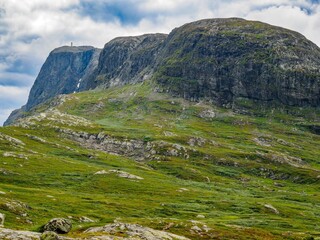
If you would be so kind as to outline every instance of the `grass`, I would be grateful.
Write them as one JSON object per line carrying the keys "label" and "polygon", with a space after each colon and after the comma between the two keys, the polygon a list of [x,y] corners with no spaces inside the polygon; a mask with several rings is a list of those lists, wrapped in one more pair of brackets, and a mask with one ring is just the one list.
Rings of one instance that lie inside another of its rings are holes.
{"label": "grass", "polygon": [[[288,113],[280,109],[262,109],[248,102],[243,103],[251,107],[249,114],[240,114],[205,103],[193,103],[154,91],[155,87],[151,81],[139,84],[74,94],[57,107],[60,112],[83,117],[91,121],[90,125],[73,126],[55,121],[43,119],[32,127],[8,127],[0,128],[1,133],[22,141],[24,145],[15,144],[0,136],[0,192],[0,211],[6,214],[6,228],[37,230],[53,217],[70,217],[75,227],[69,236],[82,236],[81,230],[91,226],[102,225],[117,220],[141,224],[161,230],[173,222],[168,231],[196,239],[301,239],[311,236],[320,237],[320,228],[318,221],[320,215],[319,176],[320,137],[303,125],[318,125],[320,115],[312,109],[288,109],[295,113]],[[68,129],[79,132],[83,131],[94,134],[102,132],[120,140],[133,139],[158,144],[163,140],[169,144],[157,146],[159,160],[151,158],[144,161],[137,161],[124,155],[118,156],[85,147],[64,135],[56,129]],[[96,171],[118,169],[144,178],[138,181],[120,178],[114,174],[95,175]],[[166,153],[172,149],[172,143],[187,148],[188,156],[171,156]],[[200,113],[209,108],[217,114],[213,119],[199,118]],[[210,227],[200,235],[190,231],[193,225]],[[97,221],[94,223],[83,223],[78,220],[82,215]],[[295,166],[289,163],[291,158],[300,159],[302,163]],[[279,215],[266,208],[267,203],[277,208]],[[19,206],[9,209],[7,203],[13,205],[16,200]],[[48,106],[43,106],[37,111],[45,111]],[[263,143],[257,144],[257,137]],[[37,136],[44,141],[29,136]],[[196,218],[202,214],[206,218]]]}

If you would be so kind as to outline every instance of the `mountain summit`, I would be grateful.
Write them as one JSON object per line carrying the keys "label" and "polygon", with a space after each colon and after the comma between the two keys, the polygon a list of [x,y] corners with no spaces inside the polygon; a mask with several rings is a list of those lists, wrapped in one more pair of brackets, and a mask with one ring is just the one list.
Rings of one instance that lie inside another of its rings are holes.
{"label": "mountain summit", "polygon": [[181,96],[190,100],[197,101],[204,99],[227,107],[234,106],[240,100],[247,99],[254,100],[262,104],[268,104],[298,106],[310,106],[317,107],[320,103],[320,48],[297,32],[255,21],[249,21],[237,18],[227,19],[207,19],[187,24],[173,30],[168,36],[164,34],[150,34],[133,37],[122,37],[114,39],[105,45],[102,51],[91,47],[63,47],[53,50],[44,64],[33,86],[26,106],[20,111],[15,111],[5,123],[8,124],[21,116],[21,112],[28,111],[33,107],[59,94],[64,94],[98,88],[107,88],[111,86],[128,84],[151,79],[155,80],[163,90],[168,91],[175,96]]}

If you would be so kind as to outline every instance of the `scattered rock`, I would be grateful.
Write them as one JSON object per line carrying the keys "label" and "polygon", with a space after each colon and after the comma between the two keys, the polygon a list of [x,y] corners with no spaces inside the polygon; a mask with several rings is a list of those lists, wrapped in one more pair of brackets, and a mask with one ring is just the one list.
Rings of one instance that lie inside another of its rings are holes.
{"label": "scattered rock", "polygon": [[26,146],[25,145],[25,143],[18,139],[12,137],[8,135],[1,133],[0,134],[0,139],[3,139],[9,142],[18,147]]}
{"label": "scattered rock", "polygon": [[2,195],[5,195],[6,193],[2,191],[0,191],[1,196]]}
{"label": "scattered rock", "polygon": [[109,170],[110,173],[114,173],[117,174],[118,177],[130,179],[143,180],[143,178],[129,173],[123,171],[115,170]]}
{"label": "scattered rock", "polygon": [[279,214],[279,211],[274,207],[270,204],[265,204],[264,207],[268,210],[272,212],[272,213]]}
{"label": "scattered rock", "polygon": [[211,110],[204,110],[206,111],[202,111],[199,115],[199,117],[204,118],[211,119],[215,118],[216,115],[215,112],[214,112]]}
{"label": "scattered rock", "polygon": [[96,175],[101,175],[108,174],[110,173],[104,170],[100,170],[102,171],[99,171],[93,174]]}
{"label": "scattered rock", "polygon": [[276,183],[275,181],[274,186],[281,187],[285,187],[285,184],[277,182]]}
{"label": "scattered rock", "polygon": [[103,170],[99,171],[93,174],[96,175],[102,175],[115,173],[118,177],[130,179],[141,180],[143,180],[143,178],[129,173],[127,172],[122,171],[118,170],[110,170],[108,171]]}
{"label": "scattered rock", "polygon": [[27,216],[27,210],[31,209],[32,208],[28,205],[22,202],[15,200],[7,200],[6,202],[0,205],[0,208],[4,210],[8,211],[12,213],[20,216],[25,217]]}
{"label": "scattered rock", "polygon": [[188,142],[189,145],[193,147],[196,146],[197,146],[201,147],[205,145],[206,141],[206,139],[199,137],[192,137],[194,138],[190,138]]}
{"label": "scattered rock", "polygon": [[256,153],[261,157],[262,157],[267,160],[278,163],[283,164],[287,164],[295,167],[299,167],[307,165],[307,163],[300,158],[287,155],[283,153],[272,151],[271,152],[270,149],[268,153],[264,153],[258,152]]}
{"label": "scattered rock", "polygon": [[193,231],[198,232],[202,232],[202,229],[199,227],[195,225],[196,226],[192,226],[191,229]]}
{"label": "scattered rock", "polygon": [[[20,175],[20,174],[13,172],[3,168],[0,168],[0,174],[5,175]],[[8,163],[4,162],[3,164],[5,165]]]}
{"label": "scattered rock", "polygon": [[41,234],[40,239],[41,240],[59,240],[59,238],[58,234],[52,231],[45,231],[45,232]]}
{"label": "scattered rock", "polygon": [[5,214],[0,213],[0,227],[3,227],[4,225],[5,218]]}
{"label": "scattered rock", "polygon": [[168,131],[164,131],[163,133],[166,137],[170,137],[177,136],[176,134]]}
{"label": "scattered rock", "polygon": [[271,147],[271,140],[261,137],[257,137],[259,138],[254,138],[253,141],[259,145],[265,147]]}
{"label": "scattered rock", "polygon": [[189,189],[185,188],[181,188],[176,191],[181,192],[189,191]]}
{"label": "scattered rock", "polygon": [[163,229],[163,231],[165,231],[169,229],[175,225],[173,224],[175,223],[171,222],[170,223],[166,225]]}
{"label": "scattered rock", "polygon": [[69,219],[61,218],[55,218],[51,220],[43,227],[44,231],[51,231],[62,234],[68,233],[71,229],[72,228],[72,224],[70,220]]}
{"label": "scattered rock", "polygon": [[26,134],[26,136],[33,140],[43,143],[47,143],[47,141],[37,136],[32,135],[28,134]]}
{"label": "scattered rock", "polygon": [[195,217],[200,218],[204,219],[205,217],[206,216],[200,214]]}
{"label": "scattered rock", "polygon": [[79,222],[87,223],[91,223],[95,222],[95,221],[85,216],[81,216],[83,217],[80,217]]}
{"label": "scattered rock", "polygon": [[[107,233],[111,235],[117,236],[119,233],[124,234],[128,236],[128,239],[134,239],[155,240],[166,240],[164,239],[170,240],[174,239],[179,240],[188,240],[188,238],[163,231],[156,230],[136,224],[132,224],[122,223],[118,222],[118,223],[109,224],[102,227],[96,227],[90,228],[85,232],[88,233]],[[109,238],[112,239],[114,238]]]}
{"label": "scattered rock", "polygon": [[4,152],[3,155],[3,157],[10,157],[22,159],[28,160],[28,157],[26,155],[22,154],[18,154],[11,152]]}

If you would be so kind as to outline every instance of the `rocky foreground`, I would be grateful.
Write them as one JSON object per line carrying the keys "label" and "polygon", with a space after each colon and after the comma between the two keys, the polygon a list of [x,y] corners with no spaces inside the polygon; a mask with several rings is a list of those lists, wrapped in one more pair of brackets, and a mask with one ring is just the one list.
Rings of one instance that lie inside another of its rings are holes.
{"label": "rocky foreground", "polygon": [[136,224],[118,223],[112,223],[114,224],[109,224],[102,227],[94,227],[90,228],[83,233],[85,237],[78,237],[72,238],[59,235],[53,231],[45,231],[44,233],[40,233],[28,231],[20,231],[3,228],[0,228],[0,239],[13,240],[38,240],[36,239],[45,240],[59,240],[76,239],[99,240],[123,240],[127,239],[136,240],[142,239],[147,240],[189,240],[186,237],[180,236],[163,231],[156,230]]}

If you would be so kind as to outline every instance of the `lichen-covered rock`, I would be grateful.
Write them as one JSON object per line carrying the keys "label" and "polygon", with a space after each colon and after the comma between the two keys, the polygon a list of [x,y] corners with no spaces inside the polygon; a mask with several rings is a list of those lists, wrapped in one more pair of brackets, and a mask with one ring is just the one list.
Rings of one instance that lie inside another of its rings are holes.
{"label": "lichen-covered rock", "polygon": [[44,231],[52,231],[57,233],[62,234],[68,233],[71,229],[72,228],[72,224],[70,220],[69,219],[61,218],[55,218],[51,220],[43,227]]}
{"label": "lichen-covered rock", "polygon": [[47,231],[43,233],[42,233],[40,237],[40,240],[59,240],[59,238],[58,234],[52,231]]}

